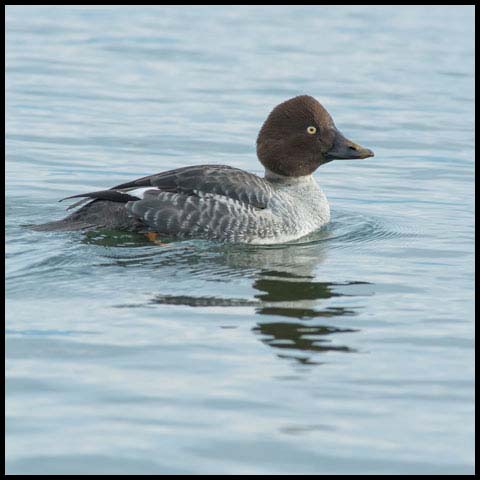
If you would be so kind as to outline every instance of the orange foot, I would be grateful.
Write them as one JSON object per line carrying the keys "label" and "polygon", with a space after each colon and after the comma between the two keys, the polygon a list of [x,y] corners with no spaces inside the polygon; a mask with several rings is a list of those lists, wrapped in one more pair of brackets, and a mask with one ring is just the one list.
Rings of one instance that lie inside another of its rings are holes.
{"label": "orange foot", "polygon": [[158,239],[158,233],[154,232],[146,232],[145,235],[149,241],[150,241],[158,245],[165,246],[168,244],[162,242],[159,240]]}

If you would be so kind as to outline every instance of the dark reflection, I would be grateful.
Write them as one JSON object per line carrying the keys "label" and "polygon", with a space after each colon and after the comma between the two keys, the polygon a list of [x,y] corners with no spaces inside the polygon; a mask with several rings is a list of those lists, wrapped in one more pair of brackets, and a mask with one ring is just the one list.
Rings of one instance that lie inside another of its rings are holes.
{"label": "dark reflection", "polygon": [[[264,293],[260,295],[255,295],[255,297],[267,302],[312,300],[321,299],[325,299],[341,295],[332,291],[331,287],[333,284],[309,281],[285,281],[292,277],[287,276],[282,278],[260,278],[254,282],[253,287]],[[279,277],[279,272],[275,272],[275,276]],[[271,276],[271,273],[266,274]]]}
{"label": "dark reflection", "polygon": [[105,247],[127,248],[151,245],[147,238],[143,235],[133,233],[107,229],[99,229],[97,230],[87,231],[81,240],[82,243],[87,244]]}
{"label": "dark reflection", "polygon": [[[313,319],[329,319],[333,321],[344,316],[352,316],[356,314],[355,310],[339,306],[333,307],[319,308],[320,300],[324,301],[335,297],[350,296],[348,289],[353,285],[369,285],[364,282],[351,282],[340,284],[313,281],[310,277],[307,281],[289,273],[282,275],[283,271],[265,272],[253,283],[253,287],[262,292],[254,296],[263,303],[256,311],[259,315],[285,317],[303,321],[272,321],[258,322],[253,331],[260,336],[262,342],[273,348],[290,352],[278,355],[284,358],[291,358],[303,364],[316,364],[320,363],[312,360],[310,354],[332,351],[343,352],[354,352],[355,350],[346,345],[336,343],[336,334],[357,332],[356,329],[313,323]],[[302,355],[294,354],[302,351]]]}
{"label": "dark reflection", "polygon": [[[344,333],[351,333],[359,331],[353,328],[346,328],[323,323],[324,321],[335,322],[342,317],[356,315],[355,308],[347,308],[339,306],[319,307],[322,301],[336,297],[351,296],[356,295],[351,289],[355,286],[357,296],[359,287],[371,285],[365,282],[350,282],[339,284],[309,280],[289,272],[269,271],[261,271],[251,286],[260,292],[254,296],[256,300],[210,296],[170,295],[157,295],[151,300],[151,304],[183,305],[193,307],[215,306],[220,307],[255,307],[255,314],[268,317],[251,330],[258,335],[263,343],[277,350],[279,357],[293,359],[304,365],[312,365],[322,363],[312,360],[311,355],[329,351],[342,352],[355,352],[355,350],[347,345],[337,342],[337,335]],[[369,294],[368,290],[359,290],[362,295]],[[284,321],[273,320],[276,317],[284,317]],[[319,324],[318,319],[324,320]]]}
{"label": "dark reflection", "polygon": [[274,322],[270,323],[260,323],[252,329],[257,333],[268,338],[262,338],[263,342],[271,347],[283,349],[295,349],[320,352],[332,350],[339,351],[348,352],[353,350],[346,346],[338,346],[330,344],[330,340],[326,336],[337,333],[354,332],[358,330],[345,328],[338,328],[330,326],[310,326],[300,323],[291,323]]}
{"label": "dark reflection", "polygon": [[201,296],[197,297],[182,295],[183,296],[167,295],[157,295],[149,302],[152,304],[179,305],[194,307],[216,306],[219,307],[246,306],[253,306],[258,305],[258,302],[245,299],[227,298],[223,298],[211,296]]}
{"label": "dark reflection", "polygon": [[304,319],[309,319],[319,317],[336,317],[347,314],[353,315],[356,313],[352,310],[348,310],[341,307],[333,307],[318,311],[313,309],[306,308],[302,308],[280,307],[272,306],[270,307],[264,307],[257,309],[257,313],[264,315],[275,315],[293,318]]}
{"label": "dark reflection", "polygon": [[[303,244],[268,246],[229,245],[200,241],[173,242],[165,246],[115,250],[115,255],[106,255],[111,266],[133,268],[137,264],[142,264],[142,273],[148,275],[150,284],[154,284],[156,278],[186,278],[190,282],[197,279],[211,288],[217,282],[213,295],[197,295],[179,287],[180,294],[159,293],[149,300],[148,305],[175,305],[199,308],[206,307],[245,308],[244,315],[247,319],[253,311],[257,320],[252,330],[259,340],[273,349],[279,357],[293,359],[300,364],[311,365],[322,363],[320,359],[325,352],[351,353],[357,351],[345,342],[343,334],[359,332],[352,323],[361,304],[342,301],[345,297],[363,297],[373,294],[371,284],[359,281],[350,281],[338,283],[318,281],[317,271],[329,249],[328,233],[323,232],[317,240],[310,238],[309,243]],[[231,290],[236,283],[245,287],[245,281],[255,290],[253,297],[241,298],[221,293]],[[119,305],[119,307],[129,308],[135,305]],[[225,282],[225,289],[220,285]]]}

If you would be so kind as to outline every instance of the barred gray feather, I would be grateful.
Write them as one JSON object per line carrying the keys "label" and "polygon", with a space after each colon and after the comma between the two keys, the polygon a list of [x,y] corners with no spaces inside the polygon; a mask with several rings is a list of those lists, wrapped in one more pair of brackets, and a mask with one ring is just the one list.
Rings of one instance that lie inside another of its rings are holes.
{"label": "barred gray feather", "polygon": [[329,221],[329,207],[325,197],[312,176],[286,179],[270,175],[269,180],[232,167],[208,165],[182,168],[147,177],[121,185],[109,190],[77,195],[71,198],[85,197],[89,200],[94,199],[63,220],[36,227],[45,230],[61,230],[103,227],[139,232],[154,231],[162,234],[183,238],[202,238],[245,243],[275,243],[292,240],[308,233]]}

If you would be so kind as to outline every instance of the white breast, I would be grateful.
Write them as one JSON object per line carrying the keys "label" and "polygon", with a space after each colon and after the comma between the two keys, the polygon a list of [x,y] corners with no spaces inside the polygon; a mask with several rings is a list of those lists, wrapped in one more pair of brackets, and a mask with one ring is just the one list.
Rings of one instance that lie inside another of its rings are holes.
{"label": "white breast", "polygon": [[275,185],[276,194],[272,200],[271,204],[272,212],[277,218],[281,219],[281,225],[277,230],[276,241],[279,242],[289,241],[306,235],[316,230],[326,224],[330,221],[330,210],[327,198],[315,180],[312,176],[295,178],[282,182],[277,182]]}

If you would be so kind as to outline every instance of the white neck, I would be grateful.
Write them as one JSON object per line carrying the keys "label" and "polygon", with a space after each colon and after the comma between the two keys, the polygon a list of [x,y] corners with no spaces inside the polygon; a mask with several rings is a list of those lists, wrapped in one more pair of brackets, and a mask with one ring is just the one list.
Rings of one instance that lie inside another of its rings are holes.
{"label": "white neck", "polygon": [[313,181],[312,174],[308,175],[296,177],[290,176],[286,176],[275,173],[266,168],[265,169],[265,176],[264,178],[270,182],[280,184],[289,185],[309,183]]}

